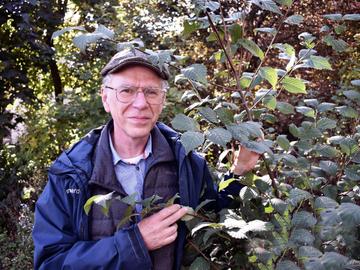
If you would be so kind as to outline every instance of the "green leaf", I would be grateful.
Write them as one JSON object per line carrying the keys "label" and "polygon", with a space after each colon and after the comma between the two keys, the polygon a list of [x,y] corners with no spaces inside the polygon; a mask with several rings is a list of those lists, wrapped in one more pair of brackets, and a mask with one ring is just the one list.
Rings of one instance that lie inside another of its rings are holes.
{"label": "green leaf", "polygon": [[326,14],[322,16],[325,18],[331,20],[338,21],[342,19],[342,14],[336,13],[338,14]]}
{"label": "green leaf", "polygon": [[332,36],[329,34],[324,37],[323,40],[327,45],[332,47],[335,51],[340,52],[342,52],[346,50],[349,46],[345,41],[341,39],[337,39]]}
{"label": "green leaf", "polygon": [[317,128],[318,128],[323,131],[323,130],[332,129],[337,127],[337,121],[324,117],[324,118],[319,119],[316,124]]}
{"label": "green leaf", "polygon": [[280,199],[276,198],[272,198],[270,201],[272,206],[273,206],[273,207],[278,213],[282,215],[287,209],[288,205],[289,204],[284,201]]}
{"label": "green leaf", "polygon": [[204,140],[205,139],[203,134],[199,132],[189,131],[188,131],[183,134],[182,135],[180,140],[183,145],[185,149],[186,154],[193,150],[199,146],[203,144]]}
{"label": "green leaf", "polygon": [[359,117],[359,113],[353,108],[349,106],[339,106],[335,108],[340,114],[341,115],[348,118],[353,118],[355,119]]}
{"label": "green leaf", "polygon": [[188,38],[192,33],[197,31],[200,28],[201,24],[195,21],[189,21],[185,20],[184,23],[183,27],[183,31],[182,33],[184,37],[184,38]]}
{"label": "green leaf", "polygon": [[349,91],[344,91],[343,94],[348,98],[355,101],[360,102],[360,93],[358,91],[352,90],[347,90]]}
{"label": "green leaf", "polygon": [[352,156],[351,159],[352,162],[360,164],[360,151],[355,152]]}
{"label": "green leaf", "polygon": [[228,187],[233,181],[237,181],[237,179],[233,178],[228,179],[223,181],[220,181],[218,189],[218,191],[220,191]]}
{"label": "green leaf", "polygon": [[183,114],[179,114],[175,116],[175,117],[171,122],[173,128],[177,130],[184,131],[197,131],[198,129],[198,125],[195,121],[195,120]]}
{"label": "green leaf", "polygon": [[296,111],[308,117],[314,118],[315,116],[315,112],[312,108],[304,106],[297,106],[296,109]]}
{"label": "green leaf", "polygon": [[239,42],[241,46],[247,50],[252,54],[255,56],[259,57],[262,61],[264,57],[264,53],[260,48],[254,41],[247,39],[240,39]]}
{"label": "green leaf", "polygon": [[238,142],[243,142],[248,140],[248,136],[250,135],[248,131],[241,126],[237,125],[226,125],[226,129],[230,131],[234,139],[240,141]]}
{"label": "green leaf", "polygon": [[290,143],[289,140],[288,140],[286,135],[278,135],[277,140],[276,140],[278,145],[283,149],[286,151],[288,151],[290,147]]}
{"label": "green leaf", "polygon": [[109,38],[103,35],[104,34],[93,32],[95,33],[88,33],[79,35],[73,38],[73,42],[76,47],[79,48],[81,52],[85,52],[87,45],[93,43],[97,42],[99,39],[104,38]]}
{"label": "green leaf", "polygon": [[247,132],[252,136],[253,136],[257,138],[263,138],[264,136],[261,125],[260,123],[251,121],[246,121],[248,122],[243,122],[239,124],[238,123],[238,127],[243,129]]}
{"label": "green leaf", "polygon": [[277,102],[276,106],[279,111],[284,114],[291,114],[295,113],[294,106],[286,102]]}
{"label": "green leaf", "polygon": [[207,85],[207,67],[202,64],[192,64],[192,65],[186,68],[181,69],[181,73],[187,78],[190,80],[202,83],[205,85]]}
{"label": "green leaf", "polygon": [[189,270],[210,270],[210,263],[202,257],[197,257],[190,266]]}
{"label": "green leaf", "polygon": [[132,194],[127,196],[120,199],[123,203],[133,206],[135,206],[136,202],[137,204],[136,200],[137,194],[135,193]]}
{"label": "green leaf", "polygon": [[328,145],[317,145],[314,149],[319,155],[328,158],[333,158],[337,157],[339,153],[336,148],[332,147]]}
{"label": "green leaf", "polygon": [[310,58],[312,65],[315,69],[322,70],[332,70],[332,68],[327,58],[319,56],[311,55]]}
{"label": "green leaf", "polygon": [[276,69],[275,69],[271,67],[262,67],[259,72],[261,77],[262,77],[268,81],[272,86],[275,89],[277,83],[278,77]]}
{"label": "green leaf", "polygon": [[323,112],[331,110],[336,106],[334,103],[330,103],[324,102],[325,103],[320,103],[317,108],[317,109],[319,112]]}
{"label": "green leaf", "polygon": [[126,209],[124,213],[122,218],[117,225],[117,229],[119,230],[120,229],[130,221],[132,216],[133,216],[133,206],[129,205]]}
{"label": "green leaf", "polygon": [[312,233],[308,230],[300,228],[295,228],[292,232],[290,237],[289,242],[292,242],[296,244],[297,245],[308,245],[312,246],[315,240],[315,238]]}
{"label": "green leaf", "polygon": [[91,208],[91,205],[94,203],[102,207],[102,210],[105,215],[107,215],[109,210],[109,202],[113,197],[114,192],[110,192],[110,193],[103,195],[96,195],[89,198],[86,202],[84,206],[84,210],[87,216]]}
{"label": "green leaf", "polygon": [[280,261],[277,265],[275,269],[276,270],[301,270],[295,263],[289,260],[282,260],[284,261]]}
{"label": "green leaf", "polygon": [[206,119],[208,121],[212,123],[218,123],[219,121],[217,117],[217,116],[216,112],[212,109],[208,107],[201,107],[197,110],[199,110],[200,115]]}
{"label": "green leaf", "polygon": [[360,86],[360,79],[356,79],[358,80],[353,80],[352,79],[351,84],[355,86]]}
{"label": "green leaf", "polygon": [[305,257],[307,258],[320,257],[322,256],[322,252],[317,249],[317,248],[310,246],[301,246],[299,249],[299,255],[297,255],[301,258]]}
{"label": "green leaf", "polygon": [[359,165],[352,165],[354,166],[350,166],[344,170],[346,177],[352,181],[360,181],[360,169]]}
{"label": "green leaf", "polygon": [[243,30],[241,26],[237,23],[233,23],[229,28],[229,29],[231,36],[231,42],[233,43],[237,43],[237,42],[241,37],[242,39],[243,34]]}
{"label": "green leaf", "polygon": [[334,208],[338,207],[339,204],[334,200],[328,197],[324,196],[321,196],[316,198],[314,204],[314,208],[318,210],[330,208]]}
{"label": "green leaf", "polygon": [[219,9],[220,5],[220,3],[215,1],[206,1],[205,4],[206,8],[212,11],[215,11]]}
{"label": "green leaf", "polygon": [[274,1],[281,5],[284,5],[290,7],[292,5],[293,1],[294,0],[276,0]]}
{"label": "green leaf", "polygon": [[294,25],[298,25],[302,23],[304,19],[304,17],[300,15],[295,15],[297,14],[293,15],[289,17],[285,20],[285,24],[286,23]]}
{"label": "green leaf", "polygon": [[339,270],[343,270],[344,268],[344,267],[349,260],[347,257],[335,252],[325,252],[323,256],[321,258],[321,262],[324,266],[325,269]]}
{"label": "green leaf", "polygon": [[276,108],[276,104],[277,102],[275,97],[271,95],[266,95],[262,100],[263,103],[265,107],[271,110],[274,110]]}
{"label": "green leaf", "polygon": [[343,220],[344,224],[347,224],[347,226],[351,226],[354,227],[359,226],[360,222],[360,206],[357,205],[353,203],[341,203],[338,209],[338,214],[341,218]]}
{"label": "green leaf", "polygon": [[182,206],[182,207],[187,209],[187,213],[180,219],[183,221],[188,221],[193,219],[195,214],[195,213],[194,209],[188,206]]}
{"label": "green leaf", "polygon": [[66,27],[60,30],[58,30],[54,32],[53,33],[51,37],[51,39],[53,39],[65,33],[66,32],[72,31],[75,30],[82,31],[86,31],[86,29],[84,27],[80,26],[74,26],[70,27]]}
{"label": "green leaf", "polygon": [[223,128],[215,128],[207,131],[206,136],[209,140],[216,144],[226,147],[226,145],[232,138],[232,137],[231,133]]}
{"label": "green leaf", "polygon": [[314,227],[317,222],[317,220],[312,213],[305,211],[298,211],[300,212],[295,212],[291,221],[291,223],[292,227],[303,228],[310,228]]}
{"label": "green leaf", "polygon": [[289,196],[289,201],[293,206],[297,206],[301,201],[306,200],[312,198],[312,195],[308,192],[307,191],[296,188],[295,188],[291,190]]}
{"label": "green leaf", "polygon": [[240,197],[243,202],[249,201],[250,200],[259,196],[257,192],[252,188],[247,186],[244,186],[240,191]]}
{"label": "green leaf", "polygon": [[341,140],[339,144],[340,144],[341,152],[342,152],[349,156],[353,154],[359,150],[359,148],[358,143],[354,139],[347,137],[348,138],[343,138],[343,140]]}
{"label": "green leaf", "polygon": [[257,32],[261,32],[268,33],[274,35],[278,32],[277,31],[275,28],[264,27],[260,27],[262,28],[255,28],[254,31]]}
{"label": "green leaf", "polygon": [[360,14],[347,14],[342,17],[343,20],[358,21],[360,20]]}
{"label": "green leaf", "polygon": [[268,145],[263,141],[246,141],[248,142],[243,142],[243,144],[242,145],[247,148],[247,149],[259,154],[263,154],[263,153],[267,152],[271,154],[272,152]]}
{"label": "green leaf", "polygon": [[215,109],[215,111],[217,115],[221,122],[222,123],[226,125],[229,124],[233,123],[234,119],[234,112],[231,110],[224,107],[220,107],[220,108]]}
{"label": "green leaf", "polygon": [[258,189],[258,190],[262,192],[266,192],[271,186],[271,181],[272,180],[268,179],[259,178],[254,181],[255,185]]}
{"label": "green leaf", "polygon": [[114,31],[101,24],[99,24],[95,31],[96,33],[100,33],[103,34],[103,38],[112,39],[113,39],[115,35]]}
{"label": "green leaf", "polygon": [[264,10],[266,10],[282,15],[282,14],[279,8],[274,1],[270,0],[251,0],[250,2],[256,5],[260,8]]}
{"label": "green leaf", "polygon": [[212,199],[207,199],[203,201],[196,207],[195,212],[197,212],[201,209],[206,205],[211,202],[216,201]]}
{"label": "green leaf", "polygon": [[307,93],[305,89],[306,89],[305,83],[301,80],[296,78],[286,76],[282,82],[282,84],[286,91],[287,91],[290,93],[296,94],[301,93],[305,94]]}
{"label": "green leaf", "polygon": [[169,199],[166,203],[166,206],[170,206],[174,204],[176,199],[179,199],[180,197],[178,193],[177,193]]}
{"label": "green leaf", "polygon": [[320,167],[326,174],[334,176],[336,175],[338,168],[337,164],[334,162],[329,160],[327,161],[320,161],[319,165]]}

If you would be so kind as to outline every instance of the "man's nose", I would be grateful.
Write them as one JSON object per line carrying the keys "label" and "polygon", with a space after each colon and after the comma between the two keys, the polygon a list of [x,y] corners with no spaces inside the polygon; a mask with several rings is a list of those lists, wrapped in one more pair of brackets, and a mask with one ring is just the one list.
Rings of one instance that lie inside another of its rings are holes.
{"label": "man's nose", "polygon": [[135,98],[132,104],[134,107],[141,108],[147,107],[148,105],[147,101],[143,92],[144,91],[138,91],[135,96]]}

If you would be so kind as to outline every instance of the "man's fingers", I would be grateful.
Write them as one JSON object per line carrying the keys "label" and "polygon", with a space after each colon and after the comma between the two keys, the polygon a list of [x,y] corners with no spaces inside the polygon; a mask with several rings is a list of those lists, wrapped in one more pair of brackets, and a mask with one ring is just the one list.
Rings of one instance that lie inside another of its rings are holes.
{"label": "man's fingers", "polygon": [[176,212],[181,208],[181,206],[177,204],[173,204],[173,205],[167,207],[163,209],[154,215],[156,215],[161,220],[163,220],[170,216]]}
{"label": "man's fingers", "polygon": [[170,215],[165,219],[163,221],[166,226],[168,226],[175,223],[184,216],[187,212],[187,211],[186,207],[183,207],[179,209],[171,215]]}

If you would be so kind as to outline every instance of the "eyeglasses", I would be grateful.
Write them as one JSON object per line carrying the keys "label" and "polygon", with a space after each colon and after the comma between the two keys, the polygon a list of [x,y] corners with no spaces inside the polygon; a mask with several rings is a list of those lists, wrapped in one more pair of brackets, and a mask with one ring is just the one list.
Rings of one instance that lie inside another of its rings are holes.
{"label": "eyeglasses", "polygon": [[105,86],[105,88],[116,91],[116,97],[119,102],[125,103],[129,103],[133,102],[136,98],[138,92],[144,92],[143,93],[147,102],[152,105],[158,105],[163,103],[164,102],[165,94],[166,90],[162,90],[161,88],[152,87],[148,87],[142,88],[141,86],[142,91],[137,87],[131,86],[120,86],[119,88],[115,88],[107,86]]}

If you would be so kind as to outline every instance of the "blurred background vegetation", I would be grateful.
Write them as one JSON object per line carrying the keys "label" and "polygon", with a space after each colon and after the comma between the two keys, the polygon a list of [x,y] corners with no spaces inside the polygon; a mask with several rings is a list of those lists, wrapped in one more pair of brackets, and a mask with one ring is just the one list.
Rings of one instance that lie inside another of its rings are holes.
{"label": "blurred background vegetation", "polygon": [[[46,0],[42,1],[28,0],[26,1],[0,1],[0,8],[0,111],[0,138],[1,142],[0,151],[0,269],[32,269],[32,248],[31,233],[34,205],[36,200],[47,180],[46,170],[61,152],[87,133],[91,129],[104,123],[108,117],[103,110],[98,93],[100,84],[99,71],[118,48],[116,44],[107,41],[95,43],[81,53],[74,45],[72,40],[77,31],[70,31],[56,38],[51,38],[54,32],[69,26],[82,26],[88,31],[93,31],[99,23],[115,31],[117,42],[125,42],[140,38],[147,49],[173,50],[177,55],[187,56],[180,61],[188,64],[202,62],[212,65],[211,56],[217,49],[206,30],[191,35],[183,31],[183,23],[189,16],[189,0],[137,1],[124,0],[91,1]],[[348,49],[334,51],[324,44],[317,48],[320,55],[332,56],[333,71],[307,71],[300,75],[305,79],[310,76],[314,78],[309,87],[318,91],[311,91],[308,98],[327,97],[331,98],[337,90],[339,85],[349,85],[351,80],[360,78],[359,64],[360,54],[359,42],[355,42],[354,37],[359,39],[358,26],[355,22],[348,27],[343,27],[340,22],[336,30],[343,35],[344,42],[350,45]],[[313,32],[324,24],[323,14],[338,13],[345,14],[359,11],[359,4],[355,1],[303,0],[294,2],[292,12],[303,16],[305,20],[300,26],[284,27],[277,39],[283,43],[296,44],[300,27],[302,32]],[[183,92],[187,90],[187,85],[176,86],[171,82],[172,86],[162,118],[167,123],[186,106],[179,101]],[[279,18],[270,13],[259,13],[257,8],[252,8],[246,31],[251,31],[267,23],[270,25]],[[228,11],[232,9],[247,8],[247,1],[222,1],[223,9]],[[290,118],[285,118],[273,125],[280,135],[286,133]],[[259,46],[269,44],[269,37],[264,35],[256,35]],[[249,70],[254,69],[258,63],[249,57]],[[216,88],[209,86],[207,94],[216,96]],[[224,83],[224,78],[218,77],[216,84]],[[208,68],[209,75],[217,69],[215,65],[213,69]],[[271,57],[266,61],[270,63],[277,60]]]}

